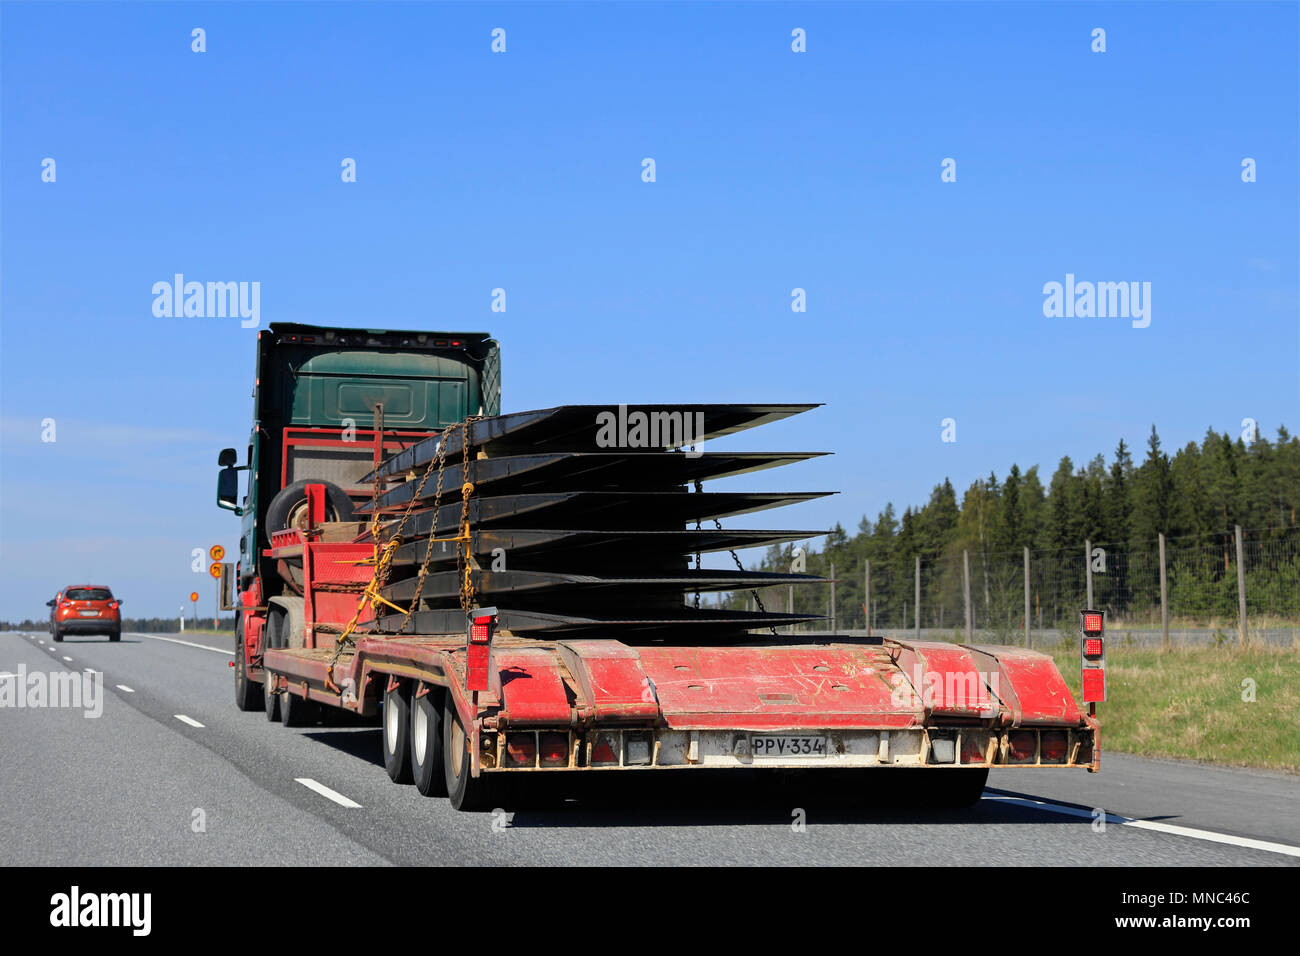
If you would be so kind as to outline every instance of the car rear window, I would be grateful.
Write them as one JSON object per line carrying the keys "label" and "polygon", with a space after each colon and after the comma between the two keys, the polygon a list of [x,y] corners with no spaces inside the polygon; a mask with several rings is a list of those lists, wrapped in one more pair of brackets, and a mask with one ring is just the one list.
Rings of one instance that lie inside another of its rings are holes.
{"label": "car rear window", "polygon": [[64,595],[65,600],[82,601],[102,601],[111,600],[112,596],[110,590],[106,588],[69,588]]}

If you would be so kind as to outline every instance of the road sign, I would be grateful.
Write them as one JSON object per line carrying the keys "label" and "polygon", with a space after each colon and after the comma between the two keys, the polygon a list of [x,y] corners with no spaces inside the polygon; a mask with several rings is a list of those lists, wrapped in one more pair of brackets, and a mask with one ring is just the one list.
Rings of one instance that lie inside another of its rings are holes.
{"label": "road sign", "polygon": [[209,570],[210,575],[215,579],[219,579],[222,574],[222,564],[219,562],[215,562],[210,565]]}
{"label": "road sign", "polygon": [[196,592],[191,592],[190,597],[191,602],[196,602],[199,598],[199,594]]}
{"label": "road sign", "polygon": [[209,549],[208,554],[212,562],[221,562],[225,555],[224,547],[220,545],[214,545]]}

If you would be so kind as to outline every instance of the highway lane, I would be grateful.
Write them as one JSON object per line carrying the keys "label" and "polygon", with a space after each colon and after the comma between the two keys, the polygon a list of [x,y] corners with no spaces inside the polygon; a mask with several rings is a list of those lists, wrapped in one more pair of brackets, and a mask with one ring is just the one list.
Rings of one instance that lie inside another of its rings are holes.
{"label": "highway lane", "polygon": [[[36,667],[103,671],[106,696],[102,717],[86,720],[77,710],[0,711],[0,825],[6,835],[0,862],[76,864],[153,863],[450,864],[796,864],[1297,865],[1300,857],[1215,840],[1217,834],[1300,846],[1294,808],[1300,801],[1300,778],[1106,755],[1103,773],[995,771],[984,799],[971,809],[939,811],[865,806],[847,787],[823,787],[815,773],[788,785],[736,775],[705,779],[696,771],[647,775],[603,788],[566,780],[540,807],[503,807],[504,814],[465,814],[390,782],[379,759],[377,729],[344,720],[340,725],[291,730],[234,708],[228,641],[208,635],[125,635],[117,645],[98,638],[72,638],[54,646],[46,634],[0,633],[0,673]],[[1125,825],[1122,818],[1139,818],[1209,832],[1200,838]],[[1093,807],[1114,815],[1101,833],[1093,826]],[[193,810],[203,809],[206,833],[192,833]],[[1016,795],[1082,807],[1041,806]]]}

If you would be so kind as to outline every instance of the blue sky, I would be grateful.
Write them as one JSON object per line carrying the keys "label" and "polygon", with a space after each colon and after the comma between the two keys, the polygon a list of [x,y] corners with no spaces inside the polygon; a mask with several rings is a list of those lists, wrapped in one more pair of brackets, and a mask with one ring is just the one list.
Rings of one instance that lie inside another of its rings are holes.
{"label": "blue sky", "polygon": [[[151,286],[179,272],[194,280],[261,282],[261,321],[492,331],[503,343],[506,410],[575,402],[822,401],[826,408],[728,441],[728,446],[836,452],[738,485],[842,492],[830,499],[743,521],[751,526],[854,527],[862,514],[923,501],[946,475],[961,489],[980,475],[1111,451],[1120,437],[1139,450],[1154,422],[1169,449],[1254,417],[1271,438],[1279,422],[1300,430],[1300,297],[1297,293],[1297,4],[1153,4],[183,4],[8,4],[3,7],[0,394],[0,619],[40,615],[56,587],[85,578],[113,584],[133,614],[173,613],[196,585],[210,608],[210,583],[190,570],[191,548],[237,541],[237,519],[213,506],[217,451],[248,436],[254,333],[230,318],[155,318]],[[1151,282],[1151,325],[1140,330],[1123,318],[1045,318],[1042,285],[1070,273],[1080,280]],[[357,183],[340,182],[342,158],[357,160]],[[957,182],[941,183],[941,160],[956,159]],[[793,28],[807,31],[807,53],[790,51]],[[1258,181],[1241,182],[1242,158],[1256,160]],[[506,29],[506,53],[490,52],[494,27]],[[790,311],[793,288],[806,289],[807,312]],[[507,290],[507,312],[489,310],[495,287]],[[206,53],[191,52],[192,28],[206,30]],[[957,420],[957,442],[939,440],[946,417]],[[657,182],[641,181],[642,158],[655,159]],[[43,158],[56,159],[56,182],[41,182]],[[1095,27],[1106,29],[1106,53],[1090,51]],[[56,420],[56,442],[40,441],[44,418]]]}

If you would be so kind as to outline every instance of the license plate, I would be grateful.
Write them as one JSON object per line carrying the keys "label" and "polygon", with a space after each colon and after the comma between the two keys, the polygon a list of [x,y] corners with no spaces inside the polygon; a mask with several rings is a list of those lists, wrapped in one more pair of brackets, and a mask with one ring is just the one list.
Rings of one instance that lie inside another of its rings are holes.
{"label": "license plate", "polygon": [[88,617],[93,616],[99,616],[99,611],[95,610],[80,610],[78,613],[82,616]]}
{"label": "license plate", "polygon": [[819,757],[827,754],[826,737],[806,735],[763,735],[751,737],[751,752],[754,757]]}

